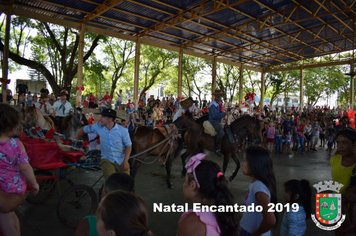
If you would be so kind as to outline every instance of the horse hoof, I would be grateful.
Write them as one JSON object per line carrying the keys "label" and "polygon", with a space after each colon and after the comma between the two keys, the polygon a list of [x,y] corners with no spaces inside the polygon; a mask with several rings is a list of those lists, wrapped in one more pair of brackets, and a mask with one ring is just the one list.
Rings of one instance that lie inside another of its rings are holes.
{"label": "horse hoof", "polygon": [[172,183],[169,183],[168,185],[168,189],[173,189],[173,187]]}
{"label": "horse hoof", "polygon": [[232,182],[233,178],[234,179],[231,175],[229,178],[229,182]]}

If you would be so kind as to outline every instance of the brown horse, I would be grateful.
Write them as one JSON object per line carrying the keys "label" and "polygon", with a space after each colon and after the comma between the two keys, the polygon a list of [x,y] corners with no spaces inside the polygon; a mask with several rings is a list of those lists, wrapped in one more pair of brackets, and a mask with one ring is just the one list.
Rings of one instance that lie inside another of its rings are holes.
{"label": "brown horse", "polygon": [[[230,157],[234,160],[237,166],[231,177],[229,179],[231,182],[235,177],[240,167],[240,163],[237,157],[236,153],[240,150],[242,150],[244,139],[248,133],[252,139],[253,143],[261,143],[262,137],[262,125],[260,120],[255,117],[248,116],[244,116],[232,122],[230,126],[235,139],[235,143],[231,144],[225,134],[222,139],[221,151],[224,156],[223,167],[223,171],[225,174]],[[202,151],[202,149],[206,149],[210,151],[214,151],[214,138],[209,135],[204,133],[204,129],[202,125],[196,125],[191,127],[185,132],[184,139],[187,146],[186,152],[181,156],[183,166],[182,177],[186,175],[185,163],[185,159]]]}
{"label": "brown horse", "polygon": [[44,117],[40,110],[34,105],[30,106],[26,106],[25,109],[25,128],[34,127],[40,127],[44,129],[49,129],[54,128],[54,124],[52,120],[48,117]]}
{"label": "brown horse", "polygon": [[162,132],[158,129],[152,129],[151,127],[145,126],[138,127],[136,130],[132,130],[130,134],[132,142],[132,151],[131,155],[142,153],[138,156],[137,156],[133,162],[133,164],[131,160],[131,176],[134,178],[137,173],[139,167],[144,159],[148,155],[153,155],[161,157],[168,155],[168,157],[164,160],[166,168],[166,174],[167,172],[166,180],[168,188],[172,188],[172,184],[170,180],[171,166],[173,161],[180,151],[178,139],[173,139],[169,145],[165,144],[169,141],[164,142],[153,149],[146,152],[144,151],[156,145],[165,140],[167,135],[169,136],[172,132],[176,132],[189,127],[196,124],[190,112],[186,112],[185,117],[180,117],[175,121],[169,125],[171,131],[165,131]]}

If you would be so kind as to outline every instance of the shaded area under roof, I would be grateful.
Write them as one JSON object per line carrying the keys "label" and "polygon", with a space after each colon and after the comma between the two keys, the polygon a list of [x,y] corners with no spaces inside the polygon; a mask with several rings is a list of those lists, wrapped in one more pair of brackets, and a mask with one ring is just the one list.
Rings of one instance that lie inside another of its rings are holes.
{"label": "shaded area under roof", "polygon": [[137,36],[167,45],[175,46],[199,53],[226,59],[235,62],[241,62],[256,68],[263,69],[313,57],[354,50],[355,46],[355,28],[356,6],[355,1],[343,0],[327,0],[323,1],[305,0],[206,0],[184,0],[180,1],[172,0],[143,0],[139,1],[129,0],[54,0],[50,1],[40,0],[20,0],[6,1],[2,0],[0,4],[3,10],[10,2],[12,11],[16,14],[16,10],[21,10],[22,16],[30,17],[35,14],[50,18],[56,18],[66,21],[86,24],[99,29],[122,33],[132,36]]}

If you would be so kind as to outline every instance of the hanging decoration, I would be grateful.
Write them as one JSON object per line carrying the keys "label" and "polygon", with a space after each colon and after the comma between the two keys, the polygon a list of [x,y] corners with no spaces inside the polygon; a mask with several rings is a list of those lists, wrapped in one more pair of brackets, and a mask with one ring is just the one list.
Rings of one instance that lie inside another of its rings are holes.
{"label": "hanging decoration", "polygon": [[82,86],[81,89],[81,91],[84,91],[84,86]]}
{"label": "hanging decoration", "polygon": [[255,98],[256,94],[254,93],[247,93],[245,96],[245,101],[250,104],[253,104],[255,102]]}
{"label": "hanging decoration", "polygon": [[78,92],[79,88],[77,85],[75,88]]}
{"label": "hanging decoration", "polygon": [[351,108],[347,114],[348,117],[351,124],[352,129],[355,129],[355,117],[356,111],[355,111],[352,109]]}

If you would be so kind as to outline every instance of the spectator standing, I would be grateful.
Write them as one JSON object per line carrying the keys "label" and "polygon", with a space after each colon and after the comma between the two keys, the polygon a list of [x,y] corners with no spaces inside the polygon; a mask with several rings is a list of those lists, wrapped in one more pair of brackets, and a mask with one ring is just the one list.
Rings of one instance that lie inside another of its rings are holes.
{"label": "spectator standing", "polygon": [[95,108],[94,105],[95,98],[93,94],[91,92],[89,95],[89,108]]}
{"label": "spectator standing", "polygon": [[104,98],[104,99],[107,104],[107,108],[110,108],[111,98],[111,97],[108,92],[107,90],[106,92],[103,98]]}
{"label": "spectator standing", "polygon": [[319,136],[320,134],[321,128],[318,122],[318,120],[317,122],[315,119],[314,124],[312,127],[312,133],[311,146],[311,150],[316,151],[317,151],[316,148],[315,148],[319,140]]}
{"label": "spectator standing", "polygon": [[49,91],[46,87],[46,85],[45,83],[43,87],[40,91],[41,94],[44,93],[48,95],[49,95]]}
{"label": "spectator standing", "polygon": [[21,93],[27,94],[28,90],[28,87],[25,83],[25,81],[22,81],[20,85],[19,83],[16,87],[16,91],[17,89],[18,94],[23,94]]}
{"label": "spectator standing", "polygon": [[31,92],[29,91],[26,97],[28,107],[29,105],[30,107],[33,103]]}

